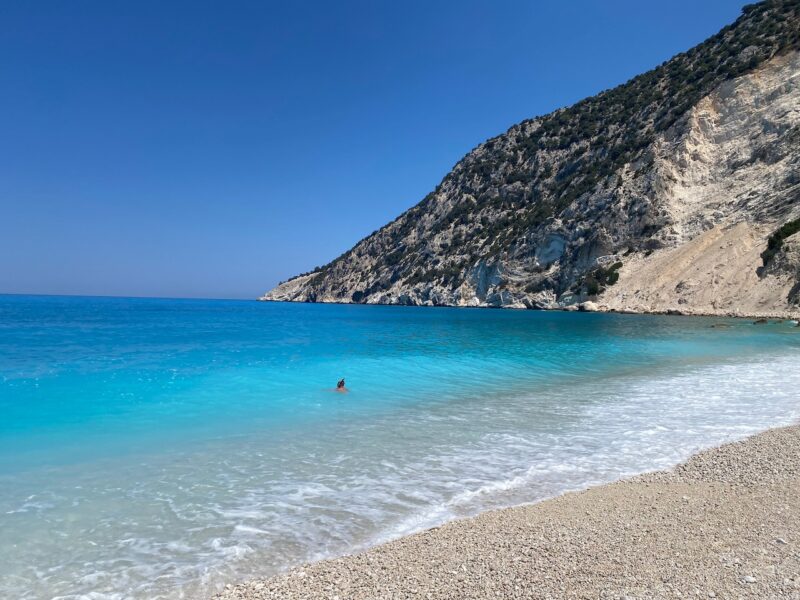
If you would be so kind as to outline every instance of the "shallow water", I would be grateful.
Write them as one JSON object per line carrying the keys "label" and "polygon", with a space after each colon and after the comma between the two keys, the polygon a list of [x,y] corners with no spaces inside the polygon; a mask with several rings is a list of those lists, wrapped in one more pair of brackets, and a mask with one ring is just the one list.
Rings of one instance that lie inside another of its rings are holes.
{"label": "shallow water", "polygon": [[[0,547],[0,598],[185,598],[209,595],[226,583],[279,570],[296,562],[338,554],[488,508],[522,503],[645,470],[671,466],[698,449],[798,419],[800,330],[781,323],[757,327],[746,321],[677,317],[386,307],[262,304],[257,302],[0,296]],[[347,377],[348,395],[330,390],[340,377]]]}

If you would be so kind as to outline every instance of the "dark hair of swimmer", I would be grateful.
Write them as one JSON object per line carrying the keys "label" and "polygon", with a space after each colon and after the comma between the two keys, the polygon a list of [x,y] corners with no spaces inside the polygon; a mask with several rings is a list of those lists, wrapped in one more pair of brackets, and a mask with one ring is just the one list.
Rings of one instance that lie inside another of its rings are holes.
{"label": "dark hair of swimmer", "polygon": [[345,387],[345,379],[343,378],[337,382],[337,389],[341,389]]}

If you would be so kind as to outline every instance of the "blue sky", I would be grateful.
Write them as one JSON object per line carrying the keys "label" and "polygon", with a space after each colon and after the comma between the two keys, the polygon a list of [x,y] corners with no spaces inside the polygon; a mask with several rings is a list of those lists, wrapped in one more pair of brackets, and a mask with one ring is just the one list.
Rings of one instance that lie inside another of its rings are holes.
{"label": "blue sky", "polygon": [[470,148],[523,119],[542,114],[623,82],[707,38],[737,17],[744,2],[725,0],[650,2],[620,0],[559,2],[541,1],[270,2],[266,1],[0,2],[0,293],[28,293],[249,298],[258,295],[282,279],[325,263],[420,200]]}

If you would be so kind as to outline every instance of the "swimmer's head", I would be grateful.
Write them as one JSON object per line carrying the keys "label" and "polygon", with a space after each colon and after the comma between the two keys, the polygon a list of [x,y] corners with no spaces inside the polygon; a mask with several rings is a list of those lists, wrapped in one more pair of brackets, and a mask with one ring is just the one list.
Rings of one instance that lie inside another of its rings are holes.
{"label": "swimmer's head", "polygon": [[337,382],[337,389],[341,389],[345,387],[345,379],[343,378]]}

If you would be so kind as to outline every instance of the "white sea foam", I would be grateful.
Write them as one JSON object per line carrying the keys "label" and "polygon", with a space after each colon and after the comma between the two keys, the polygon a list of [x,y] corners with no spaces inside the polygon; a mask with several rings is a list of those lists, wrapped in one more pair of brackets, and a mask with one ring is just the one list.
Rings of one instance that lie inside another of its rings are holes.
{"label": "white sea foam", "polygon": [[540,500],[566,491],[676,464],[699,449],[743,437],[768,427],[792,423],[800,417],[800,378],[794,354],[758,360],[689,368],[679,376],[663,372],[577,381],[512,395],[489,396],[479,393],[458,401],[384,411],[363,422],[340,422],[308,430],[291,440],[243,437],[178,457],[159,457],[130,464],[98,464],[94,471],[42,473],[27,485],[47,492],[24,495],[16,506],[5,507],[4,543],[16,549],[6,562],[0,596],[27,599],[193,598],[208,595],[229,581],[277,571],[295,563],[344,553],[487,509]]}

